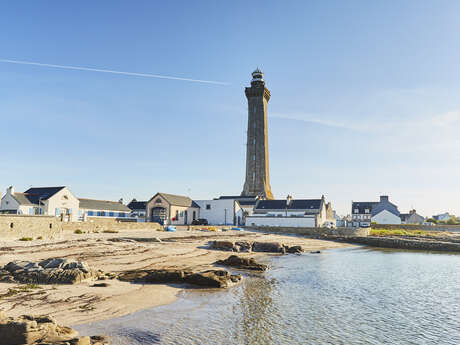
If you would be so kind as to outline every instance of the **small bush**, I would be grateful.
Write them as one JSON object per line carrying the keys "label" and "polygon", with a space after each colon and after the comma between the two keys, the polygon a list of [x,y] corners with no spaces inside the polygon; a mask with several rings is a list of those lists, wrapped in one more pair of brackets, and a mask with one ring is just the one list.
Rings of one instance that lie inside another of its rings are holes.
{"label": "small bush", "polygon": [[115,230],[104,230],[103,233],[119,233],[119,231]]}
{"label": "small bush", "polygon": [[23,237],[18,240],[23,241],[31,241],[34,239],[30,237]]}
{"label": "small bush", "polygon": [[80,229],[78,229],[73,232],[76,234],[83,234],[83,231]]}
{"label": "small bush", "polygon": [[43,238],[44,237],[41,236],[37,237],[37,240],[42,240]]}

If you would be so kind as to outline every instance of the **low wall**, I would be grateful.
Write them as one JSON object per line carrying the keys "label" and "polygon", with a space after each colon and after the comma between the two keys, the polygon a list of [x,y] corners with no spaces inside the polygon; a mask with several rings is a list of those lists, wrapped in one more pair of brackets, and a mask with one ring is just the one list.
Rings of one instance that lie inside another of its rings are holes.
{"label": "low wall", "polygon": [[80,230],[86,232],[91,232],[109,230],[113,230],[117,231],[122,230],[153,230],[160,229],[161,225],[157,223],[149,222],[130,222],[120,221],[116,219],[109,219],[91,218],[84,222],[74,222],[62,223],[63,230],[67,231],[71,231]]}
{"label": "low wall", "polygon": [[432,241],[402,238],[386,237],[376,237],[371,236],[367,237],[348,237],[341,239],[345,242],[350,243],[361,244],[376,247],[384,248],[405,249],[414,250],[435,251],[439,251],[460,252],[460,243],[450,242],[436,241]]}
{"label": "low wall", "polygon": [[344,237],[353,236],[369,236],[370,228],[355,228],[343,227],[331,229],[327,228],[307,227],[281,227],[259,226],[260,227],[252,226],[248,226],[247,229],[260,231],[272,233],[289,234],[295,234],[314,237],[333,236],[340,236]]}
{"label": "low wall", "polygon": [[251,226],[262,227],[260,226],[269,227],[284,227],[294,228],[298,227],[304,228],[315,227],[316,221],[314,216],[308,217],[282,217],[260,216],[247,216],[246,219],[246,225]]}
{"label": "low wall", "polygon": [[437,225],[433,226],[427,225],[405,224],[398,225],[380,224],[372,224],[371,227],[373,229],[377,229],[396,230],[400,229],[407,230],[414,230],[437,231],[460,232],[460,226],[458,225]]}
{"label": "low wall", "polygon": [[61,222],[55,217],[49,216],[12,215],[0,215],[0,240],[17,240],[21,238],[29,238],[36,239],[41,236],[44,239],[55,239],[61,237],[63,231]]}

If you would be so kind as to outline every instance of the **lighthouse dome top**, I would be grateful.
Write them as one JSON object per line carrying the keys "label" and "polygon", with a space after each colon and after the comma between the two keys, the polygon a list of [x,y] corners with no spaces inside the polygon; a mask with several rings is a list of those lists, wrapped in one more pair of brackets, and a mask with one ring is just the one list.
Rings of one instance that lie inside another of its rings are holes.
{"label": "lighthouse dome top", "polygon": [[253,77],[252,81],[264,81],[263,77],[264,75],[264,73],[259,69],[261,68],[257,68],[253,73],[252,71],[252,77]]}

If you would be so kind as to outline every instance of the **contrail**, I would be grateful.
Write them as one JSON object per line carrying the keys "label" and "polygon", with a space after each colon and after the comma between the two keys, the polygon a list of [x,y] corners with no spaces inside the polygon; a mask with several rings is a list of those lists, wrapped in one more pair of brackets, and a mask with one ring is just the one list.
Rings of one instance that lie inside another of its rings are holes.
{"label": "contrail", "polygon": [[78,70],[94,72],[98,72],[125,75],[143,77],[164,79],[184,81],[212,84],[221,85],[230,85],[225,82],[205,80],[186,78],[170,76],[153,74],[118,71],[105,69],[100,69],[85,67],[73,66],[69,66],[50,64],[41,63],[35,62],[12,60],[4,59],[0,59],[0,62],[27,65],[31,65],[45,67],[65,69],[72,70]]}

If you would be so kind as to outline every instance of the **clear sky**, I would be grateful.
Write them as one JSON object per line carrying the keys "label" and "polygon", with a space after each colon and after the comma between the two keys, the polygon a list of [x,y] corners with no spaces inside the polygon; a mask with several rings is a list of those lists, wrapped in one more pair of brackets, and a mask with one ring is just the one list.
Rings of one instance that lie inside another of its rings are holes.
{"label": "clear sky", "polygon": [[446,211],[460,215],[460,1],[454,1],[123,1],[50,1],[0,1],[0,58],[69,66],[77,66],[223,82],[227,85],[144,77],[0,62],[0,137],[3,144],[0,162],[0,187],[3,191],[12,184],[21,192],[30,186],[67,185],[77,196],[104,199],[148,199],[158,191],[189,195],[196,199],[239,194],[244,183],[247,115],[244,87],[249,85],[251,72],[258,66],[265,72],[265,80],[272,94],[269,106],[269,139],[271,186],[276,197],[283,198],[289,193],[296,198],[319,198],[324,193],[340,214],[350,213],[350,201],[371,201],[386,193],[406,213],[412,206],[425,216]]}

